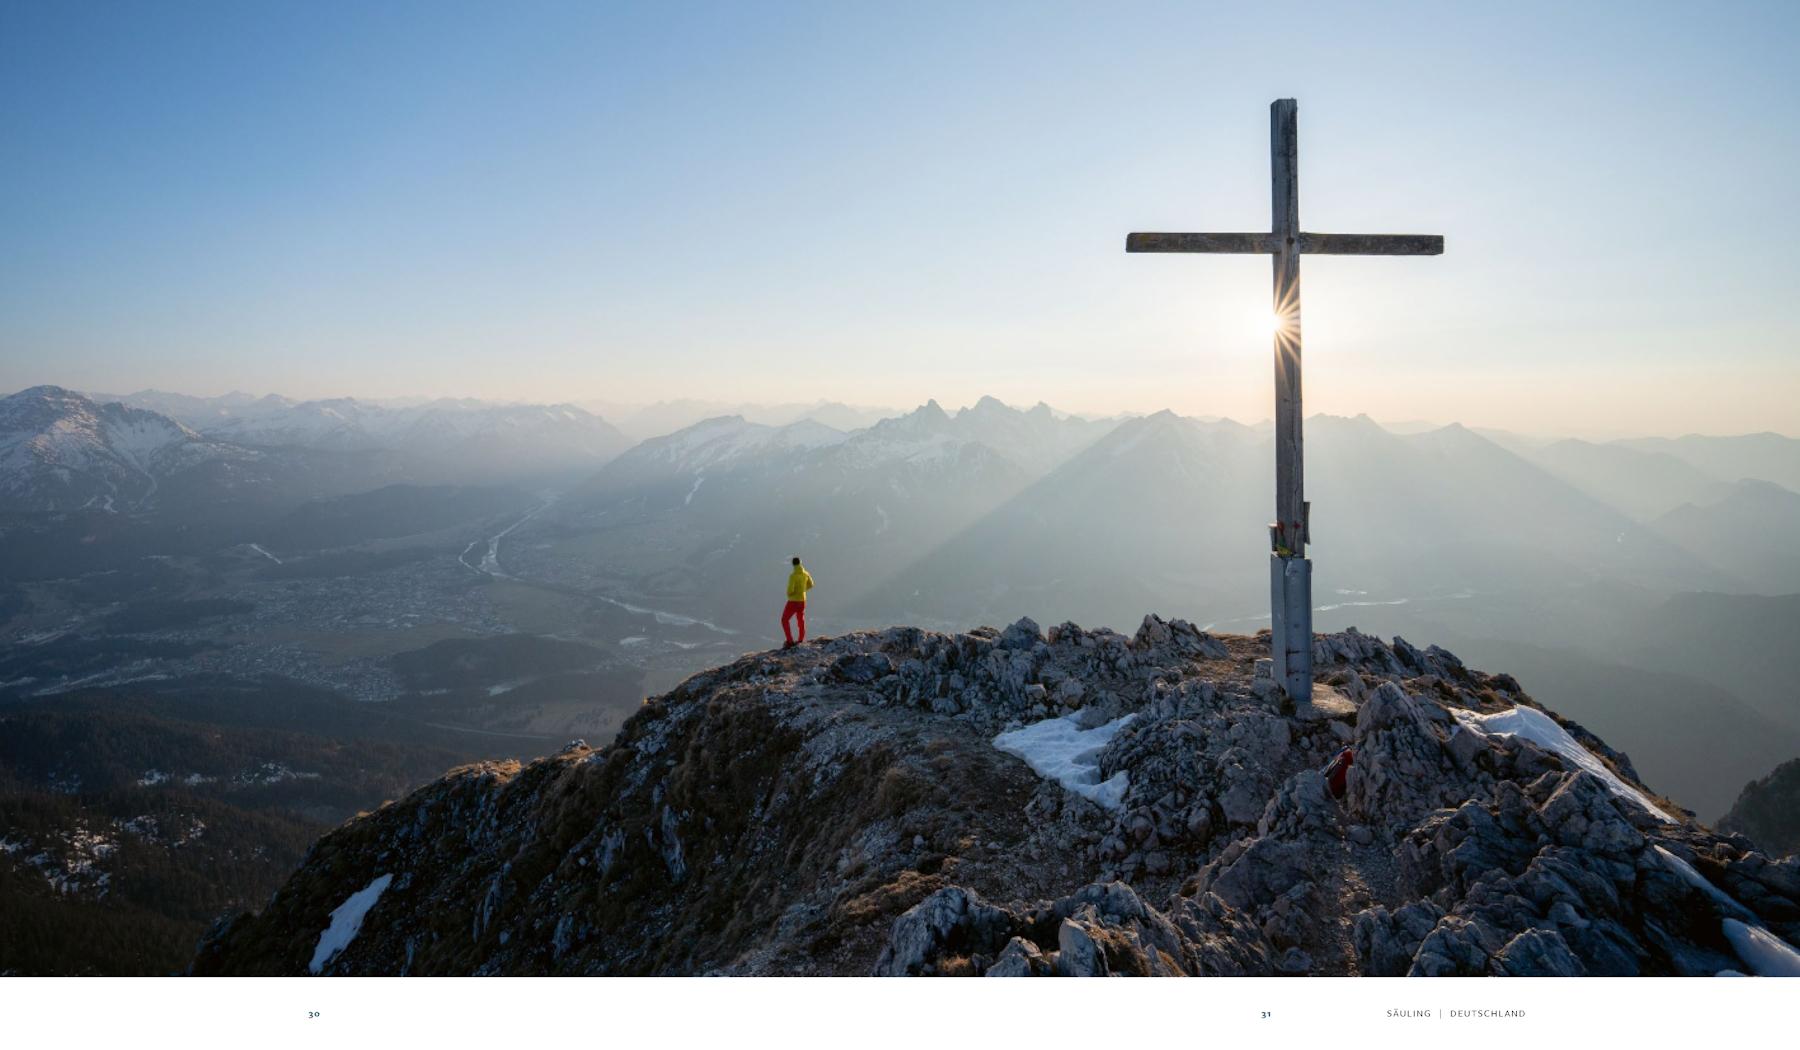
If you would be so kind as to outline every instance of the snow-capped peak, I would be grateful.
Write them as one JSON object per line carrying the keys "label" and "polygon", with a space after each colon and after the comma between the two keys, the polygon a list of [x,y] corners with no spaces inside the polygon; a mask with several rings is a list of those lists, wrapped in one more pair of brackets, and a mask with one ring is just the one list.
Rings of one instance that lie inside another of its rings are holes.
{"label": "snow-capped peak", "polygon": [[108,510],[134,509],[152,504],[160,480],[171,472],[236,450],[223,449],[167,415],[114,402],[103,404],[64,387],[36,386],[0,400],[0,502],[19,510],[58,511],[92,507]]}
{"label": "snow-capped peak", "polygon": [[681,473],[726,467],[760,455],[823,448],[845,441],[844,432],[808,418],[780,427],[748,422],[741,416],[732,415],[707,419],[672,434],[645,442],[628,455],[631,459],[658,462]]}

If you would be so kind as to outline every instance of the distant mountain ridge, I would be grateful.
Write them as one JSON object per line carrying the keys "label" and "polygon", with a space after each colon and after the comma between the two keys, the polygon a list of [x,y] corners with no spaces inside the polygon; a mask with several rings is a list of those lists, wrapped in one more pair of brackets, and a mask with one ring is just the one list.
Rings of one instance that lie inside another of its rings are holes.
{"label": "distant mountain ridge", "polygon": [[1655,531],[1687,550],[1724,568],[1755,593],[1776,595],[1800,592],[1800,522],[1800,493],[1772,482],[1748,478],[1718,486],[1704,502],[1686,502],[1657,517],[1650,525]]}
{"label": "distant mountain ridge", "polygon": [[[987,397],[975,406],[950,414],[933,401],[911,412],[847,434],[808,419],[776,428],[733,416],[703,421],[674,434],[645,441],[612,462],[509,539],[520,573],[624,592],[647,606],[661,601],[692,613],[704,601],[709,612],[740,623],[753,621],[769,559],[799,554],[821,568],[837,601],[850,601],[883,576],[916,559],[1101,434],[1111,425],[1064,416],[1043,405],[1020,411]],[[597,556],[566,559],[565,552],[590,550]]]}
{"label": "distant mountain ridge", "polygon": [[173,479],[210,467],[222,485],[256,482],[265,457],[258,452],[204,436],[160,413],[115,403],[98,404],[76,392],[53,386],[38,386],[0,399],[0,505],[12,510],[67,511],[88,508],[116,511],[143,509],[154,504],[160,488]]}
{"label": "distant mountain ridge", "polygon": [[1791,490],[1800,491],[1800,439],[1769,432],[1729,436],[1687,435],[1676,439],[1660,438],[1627,439],[1614,443],[1625,447],[1639,450],[1668,453],[1724,481],[1737,481],[1750,478],[1773,482]]}
{"label": "distant mountain ridge", "polygon": [[242,394],[200,400],[152,391],[125,397],[124,403],[158,407],[209,437],[251,447],[289,447],[343,451],[392,451],[441,466],[453,466],[460,480],[489,480],[502,474],[580,474],[597,469],[633,443],[609,422],[573,404],[519,405],[464,399],[439,399],[397,406],[352,398],[296,401],[273,394],[253,400]]}
{"label": "distant mountain ridge", "polygon": [[1638,519],[1647,520],[1688,502],[1703,501],[1724,485],[1724,480],[1684,459],[1652,447],[1640,448],[1621,443],[1602,444],[1566,438],[1543,446],[1511,446],[1526,459]]}
{"label": "distant mountain ridge", "polygon": [[627,405],[587,401],[583,406],[617,424],[620,429],[637,440],[646,440],[671,434],[709,419],[736,416],[758,425],[778,427],[809,420],[843,431],[861,429],[902,413],[903,409],[853,405],[837,401],[799,402],[772,404],[744,402],[724,402],[695,399],[676,399],[645,405]]}
{"label": "distant mountain ridge", "polygon": [[1781,764],[1767,775],[1746,785],[1736,802],[1720,823],[1721,829],[1745,834],[1769,850],[1771,855],[1779,856],[1800,854],[1800,757]]}
{"label": "distant mountain ridge", "polygon": [[348,398],[307,402],[241,395],[202,399],[153,392],[129,398],[142,404],[103,402],[66,388],[40,385],[0,398],[0,509],[37,513],[89,510],[117,513],[178,509],[193,512],[212,504],[298,503],[318,495],[338,495],[407,480],[426,483],[566,482],[591,474],[631,444],[612,425],[573,405],[503,405],[466,401],[435,401],[396,409]]}
{"label": "distant mountain ridge", "polygon": [[[1116,623],[1132,609],[1154,604],[1187,614],[1236,605],[1250,615],[1263,604],[1273,453],[1268,432],[1228,421],[1205,423],[1166,412],[1122,423],[914,566],[906,567],[858,608],[869,620],[914,619],[929,623],[977,623],[1024,599],[1055,616]],[[1564,581],[1594,575],[1626,576],[1678,590],[1723,585],[1729,577],[1611,507],[1460,425],[1407,435],[1391,434],[1369,419],[1316,416],[1307,421],[1307,480],[1320,593],[1364,593],[1391,599]]]}

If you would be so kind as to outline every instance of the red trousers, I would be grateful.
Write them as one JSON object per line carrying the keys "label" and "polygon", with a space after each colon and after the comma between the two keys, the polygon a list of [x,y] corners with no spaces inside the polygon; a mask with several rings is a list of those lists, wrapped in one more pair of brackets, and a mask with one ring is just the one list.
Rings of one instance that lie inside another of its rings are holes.
{"label": "red trousers", "polygon": [[[785,605],[781,616],[781,620],[784,636],[788,642],[805,641],[805,615],[806,603],[802,601],[794,601],[790,600]],[[798,620],[798,638],[796,639],[789,626],[791,620]]]}

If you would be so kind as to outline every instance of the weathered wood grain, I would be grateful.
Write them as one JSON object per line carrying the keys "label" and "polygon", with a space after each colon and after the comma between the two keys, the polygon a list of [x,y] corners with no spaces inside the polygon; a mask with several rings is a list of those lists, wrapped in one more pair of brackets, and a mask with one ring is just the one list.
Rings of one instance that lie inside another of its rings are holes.
{"label": "weathered wood grain", "polygon": [[1273,234],[1264,232],[1226,233],[1184,233],[1134,232],[1127,235],[1127,253],[1207,253],[1230,254],[1268,254],[1275,250]]}
{"label": "weathered wood grain", "polygon": [[1443,253],[1444,242],[1441,235],[1325,234],[1316,233],[1301,233],[1298,240],[1300,252],[1307,254],[1353,255],[1439,255]]}
{"label": "weathered wood grain", "polygon": [[1294,99],[1280,99],[1271,104],[1272,235],[1276,249],[1273,255],[1273,293],[1276,315],[1281,320],[1274,333],[1276,411],[1275,426],[1277,488],[1277,519],[1282,547],[1293,557],[1304,557],[1303,494],[1303,413],[1301,371],[1302,361],[1298,195],[1297,180],[1297,107]]}
{"label": "weathered wood grain", "polygon": [[[1243,232],[1229,233],[1183,232],[1134,232],[1127,235],[1126,252],[1135,253],[1273,254],[1280,246],[1274,233]],[[1417,256],[1443,254],[1443,237],[1438,235],[1336,234],[1301,232],[1296,237],[1297,250],[1303,254]]]}

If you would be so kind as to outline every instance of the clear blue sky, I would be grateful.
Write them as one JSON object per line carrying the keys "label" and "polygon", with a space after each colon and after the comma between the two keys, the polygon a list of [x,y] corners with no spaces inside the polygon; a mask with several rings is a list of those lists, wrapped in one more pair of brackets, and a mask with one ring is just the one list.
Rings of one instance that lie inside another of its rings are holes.
{"label": "clear blue sky", "polygon": [[1800,4],[817,4],[100,4],[0,1],[0,387],[52,382],[84,388],[640,401],[664,397],[964,404],[983,392],[1086,410],[1156,409],[1262,418],[1269,414],[1268,265],[1262,258],[1125,256],[1127,230],[1267,228],[1267,102],[1300,99],[1302,226],[1320,231],[1444,233],[1448,254],[1428,259],[1308,259],[1305,280],[1308,409],[1573,432],[1800,431]]}

